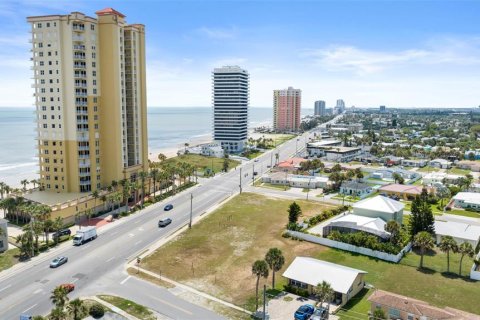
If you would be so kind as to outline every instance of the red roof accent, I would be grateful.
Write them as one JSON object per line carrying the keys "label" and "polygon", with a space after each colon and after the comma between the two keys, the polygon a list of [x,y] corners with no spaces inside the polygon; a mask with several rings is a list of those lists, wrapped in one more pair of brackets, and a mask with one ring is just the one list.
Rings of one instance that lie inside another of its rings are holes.
{"label": "red roof accent", "polygon": [[114,14],[120,16],[121,18],[125,18],[126,16],[112,8],[107,8],[94,12],[98,15],[105,15]]}

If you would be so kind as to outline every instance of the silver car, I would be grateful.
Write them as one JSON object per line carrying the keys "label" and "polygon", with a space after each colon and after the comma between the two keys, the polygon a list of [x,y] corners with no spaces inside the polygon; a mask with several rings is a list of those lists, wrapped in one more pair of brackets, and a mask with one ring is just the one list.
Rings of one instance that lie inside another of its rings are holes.
{"label": "silver car", "polygon": [[322,307],[320,308],[316,308],[314,312],[310,318],[310,320],[324,320],[328,319],[328,310]]}
{"label": "silver car", "polygon": [[50,264],[50,268],[56,268],[68,262],[68,258],[64,256],[62,256],[55,258]]}

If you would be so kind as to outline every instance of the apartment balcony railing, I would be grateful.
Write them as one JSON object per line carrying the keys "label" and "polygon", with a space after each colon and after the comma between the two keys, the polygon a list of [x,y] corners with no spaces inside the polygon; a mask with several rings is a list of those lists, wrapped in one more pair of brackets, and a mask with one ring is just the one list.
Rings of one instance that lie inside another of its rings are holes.
{"label": "apartment balcony railing", "polygon": [[85,50],[85,46],[83,45],[75,45],[73,46],[74,50]]}
{"label": "apartment balcony railing", "polygon": [[87,151],[91,148],[88,146],[78,146],[78,150],[81,151]]}
{"label": "apartment balcony railing", "polygon": [[79,176],[82,177],[87,177],[91,175],[91,173],[89,172],[79,172]]}
{"label": "apartment balcony railing", "polygon": [[90,161],[83,161],[79,162],[79,168],[86,168],[90,167]]}
{"label": "apartment balcony railing", "polygon": [[82,97],[87,97],[87,93],[81,92],[75,92],[75,96]]}
{"label": "apartment balcony railing", "polygon": [[76,104],[75,102],[76,106],[87,106],[87,102],[76,102]]}
{"label": "apartment balcony railing", "polygon": [[86,65],[84,64],[74,64],[74,68],[77,69],[86,69]]}
{"label": "apartment balcony railing", "polygon": [[76,110],[76,114],[79,115],[88,115],[88,110]]}
{"label": "apartment balcony railing", "polygon": [[84,59],[87,58],[83,55],[74,55],[74,59],[86,60]]}
{"label": "apartment balcony railing", "polygon": [[80,154],[78,156],[79,159],[89,159],[90,157],[90,155]]}

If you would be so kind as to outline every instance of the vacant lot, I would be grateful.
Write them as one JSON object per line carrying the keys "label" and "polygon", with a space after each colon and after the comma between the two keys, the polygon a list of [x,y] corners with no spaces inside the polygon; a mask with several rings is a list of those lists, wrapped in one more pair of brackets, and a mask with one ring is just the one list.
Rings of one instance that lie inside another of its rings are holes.
{"label": "vacant lot", "polygon": [[156,319],[152,312],[147,308],[134,302],[117,296],[107,295],[100,295],[97,297],[115,306],[129,314],[139,319],[146,320],[152,320]]}
{"label": "vacant lot", "polygon": [[[187,155],[182,155],[165,160],[165,163],[170,163],[175,165],[180,162],[185,162],[190,164],[194,166],[199,171],[203,171],[207,169],[212,170],[217,173],[223,171],[223,165],[224,159],[222,158],[209,157],[195,154],[185,154]],[[229,169],[236,167],[240,162],[238,161],[229,159]]]}
{"label": "vacant lot", "polygon": [[[192,228],[145,259],[144,267],[154,272],[160,272],[166,276],[193,286],[199,289],[241,306],[246,306],[255,292],[255,279],[251,273],[251,264],[258,259],[263,259],[269,248],[276,247],[281,249],[285,255],[286,261],[284,268],[276,274],[277,288],[283,288],[285,281],[281,276],[282,272],[296,256],[311,256],[317,254],[327,248],[310,243],[294,241],[281,237],[288,219],[287,209],[292,201],[270,198],[255,194],[243,193],[230,201]],[[301,207],[306,217],[315,215],[333,206],[316,202],[296,201]],[[261,281],[262,286],[264,282],[271,287],[271,277],[266,281]]]}
{"label": "vacant lot", "polygon": [[[314,257],[324,260],[367,271],[366,282],[377,288],[423,300],[440,307],[448,306],[475,313],[480,314],[480,304],[478,304],[478,297],[479,283],[458,276],[456,274],[446,274],[446,256],[442,253],[433,253],[425,258],[424,262],[425,270],[421,271],[417,269],[420,257],[415,253],[409,253],[399,264],[389,263],[364,256],[330,248],[320,253]],[[352,303],[347,307],[354,311],[365,310],[366,296],[358,301],[359,305]],[[459,255],[452,255],[450,265],[454,273],[458,272]],[[462,272],[465,276],[472,264],[472,259],[465,258],[464,268]]]}

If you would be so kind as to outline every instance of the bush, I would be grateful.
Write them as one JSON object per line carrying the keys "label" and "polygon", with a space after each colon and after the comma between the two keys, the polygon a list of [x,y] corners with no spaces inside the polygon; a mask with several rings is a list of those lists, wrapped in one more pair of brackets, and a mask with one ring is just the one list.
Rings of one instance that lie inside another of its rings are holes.
{"label": "bush", "polygon": [[96,319],[98,319],[104,316],[105,311],[103,305],[100,304],[100,303],[96,303],[92,305],[89,310],[89,315]]}
{"label": "bush", "polygon": [[309,297],[309,293],[308,290],[299,288],[294,286],[289,285],[285,285],[284,287],[284,291],[297,295],[303,297]]}
{"label": "bush", "polygon": [[363,232],[345,233],[341,233],[334,229],[328,236],[329,239],[349,244],[356,246],[361,247],[396,255],[400,252],[402,248],[389,242],[381,242],[376,236]]}
{"label": "bush", "polygon": [[315,225],[341,213],[347,210],[348,208],[347,206],[343,206],[338,208],[327,210],[311,218],[310,218],[307,222],[310,228],[311,227]]}

